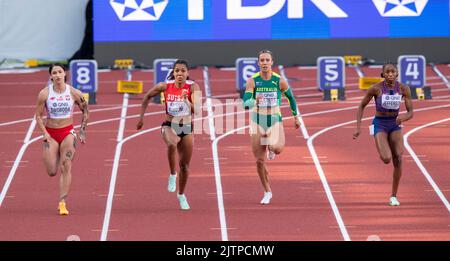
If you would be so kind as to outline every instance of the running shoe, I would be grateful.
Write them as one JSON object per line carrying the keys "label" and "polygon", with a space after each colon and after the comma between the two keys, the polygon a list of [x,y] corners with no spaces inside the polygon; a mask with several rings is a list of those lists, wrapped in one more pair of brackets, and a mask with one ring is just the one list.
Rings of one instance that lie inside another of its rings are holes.
{"label": "running shoe", "polygon": [[392,206],[399,206],[400,204],[400,203],[397,199],[396,197],[392,197],[391,196],[389,205]]}
{"label": "running shoe", "polygon": [[168,191],[171,192],[175,192],[176,190],[176,180],[177,174],[171,174],[169,175],[168,184]]}
{"label": "running shoe", "polygon": [[59,209],[59,214],[62,215],[68,215],[69,213],[69,211],[67,210],[65,202],[61,201],[60,203],[59,201],[58,211]]}
{"label": "running shoe", "polygon": [[189,210],[190,208],[189,204],[188,203],[185,195],[183,194],[177,194],[178,199],[180,204],[181,209],[184,210]]}
{"label": "running shoe", "polygon": [[264,195],[263,199],[261,200],[260,204],[264,205],[268,205],[269,204],[272,197],[272,192],[265,192]]}

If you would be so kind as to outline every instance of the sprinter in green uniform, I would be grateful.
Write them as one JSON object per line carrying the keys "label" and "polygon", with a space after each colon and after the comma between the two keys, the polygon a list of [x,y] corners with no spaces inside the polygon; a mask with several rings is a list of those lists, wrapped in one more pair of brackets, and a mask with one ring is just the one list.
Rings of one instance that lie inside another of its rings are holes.
{"label": "sprinter in green uniform", "polygon": [[268,178],[268,172],[265,163],[265,154],[269,160],[274,159],[275,155],[281,153],[284,148],[285,142],[285,137],[280,109],[282,93],[288,98],[294,121],[295,128],[300,128],[300,123],[297,117],[297,105],[293,94],[286,80],[276,73],[272,71],[273,61],[273,55],[271,51],[267,50],[263,50],[258,53],[258,62],[261,70],[246,81],[246,90],[243,98],[245,109],[252,109],[251,116],[251,132],[252,150],[256,159],[257,171],[264,189],[264,196],[260,203],[264,205],[269,204],[272,197],[272,193]]}

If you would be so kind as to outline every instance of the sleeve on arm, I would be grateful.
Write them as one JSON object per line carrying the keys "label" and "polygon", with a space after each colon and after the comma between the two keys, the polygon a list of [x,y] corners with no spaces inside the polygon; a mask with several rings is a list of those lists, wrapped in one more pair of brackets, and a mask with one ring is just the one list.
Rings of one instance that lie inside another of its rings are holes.
{"label": "sleeve on arm", "polygon": [[285,91],[283,92],[284,94],[287,98],[289,102],[290,108],[293,116],[297,116],[298,114],[297,108],[297,104],[293,93],[290,87]]}
{"label": "sleeve on arm", "polygon": [[244,109],[250,109],[254,107],[255,100],[253,98],[253,92],[245,92],[244,96],[243,97],[243,105]]}

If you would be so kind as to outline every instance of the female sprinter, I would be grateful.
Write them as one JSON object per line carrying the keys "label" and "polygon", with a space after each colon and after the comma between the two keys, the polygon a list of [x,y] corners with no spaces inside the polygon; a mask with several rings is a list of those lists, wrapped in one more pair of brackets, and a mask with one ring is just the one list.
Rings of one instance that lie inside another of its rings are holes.
{"label": "female sprinter", "polygon": [[[400,203],[397,198],[397,193],[402,171],[403,136],[400,125],[404,122],[410,120],[413,116],[413,109],[409,87],[402,84],[397,81],[398,73],[397,67],[392,63],[388,63],[383,66],[381,76],[385,80],[370,87],[360,103],[357,113],[357,120],[356,129],[353,135],[354,140],[358,137],[360,133],[361,121],[364,109],[373,97],[375,102],[376,108],[375,116],[372,122],[373,134],[375,139],[375,143],[380,157],[385,164],[389,164],[392,161],[394,167],[393,174],[393,179],[392,190],[389,205],[398,207]],[[407,113],[399,116],[400,104],[404,99]]]}
{"label": "female sprinter", "polygon": [[177,60],[174,65],[173,69],[168,77],[168,81],[159,83],[149,90],[143,98],[141,109],[140,118],[137,124],[137,130],[141,129],[143,125],[143,119],[145,111],[151,98],[164,92],[165,106],[166,111],[165,120],[162,124],[161,129],[162,137],[167,146],[167,150],[170,172],[168,183],[168,192],[175,192],[177,175],[176,168],[176,163],[177,151],[179,158],[179,187],[177,195],[182,210],[186,210],[190,209],[188,202],[184,193],[189,175],[189,166],[193,150],[194,139],[193,135],[192,116],[194,112],[195,102],[201,102],[201,100],[194,99],[194,93],[199,95],[200,91],[199,85],[190,80],[188,74],[189,67],[187,61],[183,60]]}
{"label": "female sprinter", "polygon": [[293,93],[286,80],[276,73],[272,71],[273,61],[273,55],[271,51],[267,50],[263,50],[258,53],[258,62],[261,70],[246,81],[246,90],[243,98],[245,110],[253,108],[251,115],[251,141],[253,153],[256,159],[257,171],[264,189],[264,195],[259,204],[268,205],[272,197],[272,191],[269,183],[268,172],[265,162],[265,153],[270,161],[276,154],[280,154],[284,148],[285,144],[285,138],[280,108],[281,102],[281,95],[283,94],[288,98],[294,121],[295,128],[300,128],[300,123],[297,117],[297,105]]}
{"label": "female sprinter", "polygon": [[[59,204],[58,209],[60,215],[68,215],[69,213],[66,206],[66,202],[71,182],[71,169],[76,147],[76,137],[73,125],[73,107],[75,102],[82,112],[82,116],[81,127],[78,134],[81,143],[84,144],[86,139],[85,134],[89,115],[87,102],[81,92],[66,83],[66,68],[61,64],[52,64],[49,68],[50,78],[52,83],[40,91],[38,97],[36,113],[36,122],[43,134],[43,160],[48,174],[51,178],[56,175],[59,168],[61,173],[59,185]],[[44,112],[48,113],[46,119],[43,118]]]}

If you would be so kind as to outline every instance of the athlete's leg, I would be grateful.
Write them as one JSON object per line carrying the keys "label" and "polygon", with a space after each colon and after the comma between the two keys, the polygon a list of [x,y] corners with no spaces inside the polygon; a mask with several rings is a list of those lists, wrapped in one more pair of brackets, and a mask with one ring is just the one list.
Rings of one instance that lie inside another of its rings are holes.
{"label": "athlete's leg", "polygon": [[59,145],[54,139],[50,138],[48,140],[43,142],[43,161],[46,168],[47,174],[52,177],[56,175],[57,173],[59,162]]}
{"label": "athlete's leg", "polygon": [[251,135],[251,139],[252,151],[256,160],[257,170],[260,180],[263,186],[265,192],[270,192],[271,190],[268,177],[268,173],[267,168],[265,162],[265,154],[267,145],[262,144],[262,140],[265,139],[265,138],[262,132],[257,128],[257,130]]}
{"label": "athlete's leg", "polygon": [[265,162],[265,155],[269,142],[266,131],[268,126],[267,123],[260,119],[259,123],[255,122],[259,119],[257,117],[253,117],[250,121],[250,130],[252,151],[255,157],[256,161],[258,175],[263,186],[264,190],[264,196],[260,203],[265,205],[270,203],[272,196],[271,188],[268,177],[268,171]]}
{"label": "athlete's leg", "polygon": [[167,153],[169,164],[169,166],[171,174],[177,173],[176,172],[176,149],[177,145],[180,140],[180,137],[178,137],[173,129],[169,126],[162,126],[161,130],[164,142],[167,144],[167,149],[168,147]]}
{"label": "athlete's leg", "polygon": [[64,202],[66,200],[68,193],[70,189],[71,179],[72,175],[71,174],[72,161],[74,157],[75,153],[76,141],[76,137],[72,134],[68,134],[61,143],[60,148],[60,159],[61,163],[60,168],[61,172],[60,181],[60,201]]}
{"label": "athlete's leg", "polygon": [[270,127],[268,131],[269,145],[269,150],[274,152],[276,154],[280,154],[284,148],[285,146],[285,136],[283,124],[282,122],[277,122],[272,126]]}
{"label": "athlete's leg", "polygon": [[386,132],[380,131],[375,134],[375,141],[378,152],[380,157],[382,161],[386,164],[390,163],[391,159],[392,159],[392,155],[388,140],[388,135]]}
{"label": "athlete's leg", "polygon": [[392,159],[394,167],[393,175],[392,194],[393,197],[396,197],[400,180],[402,173],[402,165],[403,143],[403,137],[401,129],[396,131],[394,131],[389,134],[389,141],[390,147],[392,151]]}
{"label": "athlete's leg", "polygon": [[180,206],[182,210],[189,210],[190,208],[189,203],[188,205],[187,199],[184,193],[189,175],[189,166],[192,155],[193,149],[194,137],[192,133],[188,135],[183,137],[177,146],[179,157],[180,159],[179,164],[180,168],[179,183],[179,187],[177,195],[178,201],[179,199]]}
{"label": "athlete's leg", "polygon": [[184,192],[187,182],[189,175],[189,166],[191,159],[193,150],[194,142],[194,138],[193,134],[189,134],[189,135],[184,136],[178,144],[177,146],[179,157],[179,165],[180,169],[179,178],[179,186],[178,193],[180,194],[184,194]]}

